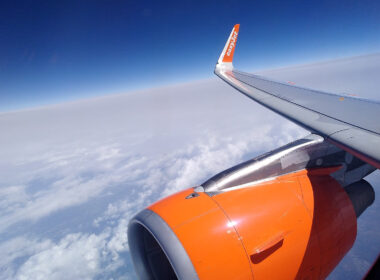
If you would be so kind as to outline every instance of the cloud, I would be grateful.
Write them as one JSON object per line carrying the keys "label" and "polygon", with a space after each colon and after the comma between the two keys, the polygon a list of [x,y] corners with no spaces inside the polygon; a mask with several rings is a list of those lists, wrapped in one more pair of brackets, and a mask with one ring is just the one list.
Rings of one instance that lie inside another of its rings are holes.
{"label": "cloud", "polygon": [[128,173],[123,173],[127,167],[133,167],[135,161],[131,158],[127,164],[116,167],[122,161],[129,156],[120,156],[115,148],[103,146],[99,149],[93,151],[85,150],[78,153],[71,153],[67,150],[66,157],[61,157],[58,155],[49,158],[49,160],[38,162],[38,167],[34,169],[35,173],[33,179],[26,178],[23,186],[15,186],[3,187],[0,191],[3,195],[0,201],[0,206],[5,210],[0,217],[0,230],[4,230],[11,225],[26,220],[35,221],[58,210],[83,203],[97,196],[106,189],[112,186],[130,178]]}
{"label": "cloud", "polygon": [[[81,233],[69,234],[56,243],[49,241],[43,241],[49,245],[27,259],[18,270],[13,278],[23,280],[30,279],[93,279],[98,276],[110,277],[110,274],[123,264],[118,257],[118,253],[126,250],[124,244],[126,244],[126,240],[120,240],[120,234],[107,229],[99,234],[87,234]],[[127,228],[116,227],[116,229],[123,230]]]}
{"label": "cloud", "polygon": [[[43,239],[41,240],[22,237],[15,238],[1,244],[0,246],[2,258],[0,262],[1,272],[1,278],[11,278],[23,280],[26,279],[93,279],[97,277],[112,279],[116,272],[121,266],[126,264],[124,260],[120,258],[120,253],[128,251],[127,236],[127,230],[128,220],[124,218],[118,220],[116,225],[112,227],[105,227],[99,234],[89,233],[72,233],[68,234],[56,242],[50,239]],[[116,279],[129,279],[124,275],[119,275]],[[23,262],[17,261],[22,259],[26,260]],[[21,262],[21,266],[16,264]]]}
{"label": "cloud", "polygon": [[[45,109],[13,115],[13,123],[25,118],[39,130],[41,120],[47,120],[43,126],[47,129],[56,130],[43,145],[38,142],[47,135],[45,130],[37,131],[29,130],[12,132],[8,136],[12,151],[11,156],[3,152],[3,156],[8,156],[8,165],[0,159],[0,165],[7,166],[7,175],[0,183],[0,236],[4,240],[0,245],[4,248],[0,253],[0,278],[35,279],[58,279],[67,278],[84,279],[121,277],[133,273],[128,255],[127,228],[129,219],[138,211],[165,195],[200,183],[213,174],[263,151],[278,146],[283,137],[292,139],[301,135],[304,131],[271,114],[267,117],[273,124],[264,124],[261,120],[264,116],[253,119],[244,116],[239,120],[238,111],[231,112],[227,122],[240,122],[235,126],[218,122],[225,113],[223,108],[211,117],[202,121],[204,115],[194,116],[194,110],[187,108],[198,96],[188,98],[187,94],[193,95],[193,90],[186,87],[185,108],[171,107],[170,102],[161,105],[156,113],[152,104],[150,115],[158,114],[156,118],[141,116],[121,129],[119,121],[112,118],[104,123],[104,115],[98,119],[92,113],[100,104],[110,102],[110,109],[126,97],[120,97],[111,102],[108,98],[102,99],[90,106],[86,103],[79,108],[86,108],[95,119],[82,120],[77,110],[76,105],[64,106],[53,111]],[[166,100],[179,90],[174,88],[159,94]],[[31,138],[30,150],[24,149],[19,138]],[[193,86],[206,91],[213,86],[213,82]],[[56,131],[57,115],[65,121],[61,129]],[[153,135],[147,128],[157,130],[157,121],[162,127]],[[80,137],[75,137],[80,129],[87,132]],[[123,107],[123,116],[135,116],[130,112],[126,113]],[[91,127],[94,121],[104,125]],[[179,116],[173,124],[172,118],[173,114]],[[239,98],[233,102],[247,104]],[[66,127],[66,122],[71,122],[72,127]],[[76,114],[80,122],[73,121]],[[181,111],[190,112],[186,117]],[[252,123],[256,129],[248,129]],[[137,97],[133,96],[127,102]]]}
{"label": "cloud", "polygon": [[18,260],[21,260],[33,255],[51,246],[51,241],[47,240],[40,242],[33,239],[27,238],[24,236],[20,236],[18,237],[12,238],[0,244],[1,255],[0,262],[1,273],[0,275],[1,279],[11,279],[14,277],[14,273],[17,267]]}
{"label": "cloud", "polygon": [[99,249],[105,246],[103,236],[92,235],[70,234],[63,239],[58,243],[30,257],[22,266],[17,273],[15,278],[20,280],[27,279],[91,279],[98,273],[100,260],[102,258]]}
{"label": "cloud", "polygon": [[[98,156],[107,161],[108,171],[103,181],[97,181],[97,185],[92,185],[94,178],[90,177],[87,183],[65,179],[55,182],[51,192],[37,192],[37,198],[22,214],[28,213],[28,218],[41,213],[52,213],[53,206],[55,210],[65,206],[64,202],[69,201],[71,206],[79,201],[74,200],[73,195],[79,200],[83,199],[81,193],[87,193],[87,185],[91,186],[88,190],[97,191],[101,190],[105,182],[116,181],[115,178],[126,179],[122,174],[131,174],[127,171],[134,171],[137,175],[142,174],[137,170],[141,170],[143,176],[135,176],[135,182],[139,192],[130,200],[120,200],[109,204],[103,214],[93,220],[93,225],[97,228],[103,229],[99,234],[83,233],[70,233],[55,243],[48,239],[34,244],[34,252],[17,271],[16,279],[61,279],[67,277],[71,278],[90,279],[102,273],[115,272],[124,264],[125,260],[120,257],[120,253],[128,251],[127,234],[128,221],[135,212],[158,198],[200,182],[199,180],[234,163],[240,162],[249,151],[259,152],[263,149],[276,146],[282,134],[291,131],[293,127],[284,126],[278,136],[272,138],[270,129],[262,132],[264,136],[252,141],[252,132],[242,136],[241,140],[237,141],[232,137],[223,138],[207,135],[208,141],[198,141],[181,150],[174,151],[159,159],[145,159],[138,157],[133,161],[130,157],[126,164],[121,164],[123,157],[115,161],[110,166],[111,158],[119,157],[120,152],[106,153],[116,155],[111,157]],[[297,129],[291,133],[301,133]],[[39,244],[48,244],[47,248]],[[8,259],[9,264],[15,259]],[[29,255],[25,251],[23,255]],[[71,274],[67,274],[68,268]]]}
{"label": "cloud", "polygon": [[[177,108],[168,107],[180,116],[175,125],[176,134],[168,133],[166,125],[152,140],[149,133],[144,136],[132,125],[132,131],[122,130],[118,127],[112,128],[119,132],[100,136],[97,134],[100,128],[95,127],[87,133],[96,133],[99,138],[88,140],[85,134],[82,140],[68,141],[57,146],[53,144],[61,141],[62,132],[57,132],[57,138],[50,137],[51,145],[45,147],[45,151],[36,150],[25,158],[13,158],[10,163],[21,172],[7,174],[19,181],[19,186],[6,185],[0,190],[5,194],[0,200],[0,205],[4,210],[0,216],[0,232],[23,221],[35,222],[58,211],[88,202],[97,197],[113,192],[115,186],[134,184],[133,190],[139,185],[142,192],[136,195],[140,206],[157,199],[157,195],[161,196],[198,183],[214,173],[245,159],[246,152],[255,153],[263,152],[264,148],[273,148],[285,138],[293,138],[305,132],[268,112],[269,115],[262,115],[252,120],[244,116],[238,125],[244,129],[238,129],[234,126],[219,126],[220,115],[207,120],[210,124],[203,128],[189,121],[193,117],[192,113],[184,120],[183,114],[179,113]],[[46,118],[54,119],[60,112],[42,110],[30,112],[30,118],[41,119],[41,115],[47,114]],[[181,145],[172,142],[173,134],[175,138],[188,134],[188,129],[194,125],[198,127],[191,139],[183,139]],[[173,114],[159,107],[158,112],[161,119],[171,120]],[[77,107],[67,106],[60,109],[71,112]],[[266,116],[273,124],[266,124],[261,121]],[[74,126],[66,134],[73,134],[72,130],[76,131],[78,127]],[[239,118],[235,115],[231,115],[230,122]],[[255,124],[255,129],[247,129],[251,123]],[[150,124],[151,117],[141,123]],[[211,86],[207,83],[202,86],[207,89]],[[97,108],[100,105],[96,101],[93,106]],[[162,148],[162,152],[157,152],[157,146]],[[238,98],[235,102],[245,104]],[[67,118],[71,119],[73,114],[68,114]],[[162,93],[166,99],[167,92]],[[188,126],[180,126],[186,122]],[[186,89],[192,95],[192,90]],[[116,105],[114,100],[110,105]],[[15,155],[19,152],[15,148]],[[221,96],[224,92],[218,92]],[[221,111],[217,114],[225,114]],[[16,133],[17,138],[21,136]],[[152,144],[155,148],[151,149]]]}

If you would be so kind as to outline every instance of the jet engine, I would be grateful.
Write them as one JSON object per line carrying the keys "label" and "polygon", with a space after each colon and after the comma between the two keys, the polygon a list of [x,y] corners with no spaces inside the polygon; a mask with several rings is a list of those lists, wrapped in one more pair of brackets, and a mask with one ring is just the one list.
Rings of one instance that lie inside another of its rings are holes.
{"label": "jet engine", "polygon": [[136,272],[141,279],[323,279],[332,271],[352,246],[356,238],[357,218],[374,200],[374,192],[371,186],[362,178],[375,169],[356,158],[349,156],[343,151],[327,143],[320,136],[310,135],[264,155],[253,159],[221,172],[199,186],[184,190],[155,203],[139,213],[130,222],[128,232],[129,245]]}

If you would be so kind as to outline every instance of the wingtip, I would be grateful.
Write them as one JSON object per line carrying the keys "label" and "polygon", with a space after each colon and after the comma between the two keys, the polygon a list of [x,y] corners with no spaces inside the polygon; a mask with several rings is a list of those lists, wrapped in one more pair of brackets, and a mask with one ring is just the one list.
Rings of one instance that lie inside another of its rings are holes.
{"label": "wingtip", "polygon": [[218,61],[218,65],[225,64],[232,65],[233,58],[237,40],[240,24],[235,24],[232,30],[224,48],[222,52]]}

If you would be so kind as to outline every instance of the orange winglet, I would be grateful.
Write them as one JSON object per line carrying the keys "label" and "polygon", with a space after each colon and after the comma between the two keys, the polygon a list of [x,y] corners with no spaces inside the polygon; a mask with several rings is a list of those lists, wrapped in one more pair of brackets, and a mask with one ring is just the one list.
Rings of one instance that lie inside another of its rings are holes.
{"label": "orange winglet", "polygon": [[229,38],[227,47],[223,58],[223,62],[227,63],[233,61],[233,57],[236,45],[238,35],[240,24],[236,24],[233,29]]}
{"label": "orange winglet", "polygon": [[228,39],[226,44],[220,57],[218,61],[218,64],[227,63],[232,63],[238,35],[240,24],[236,24],[233,28]]}

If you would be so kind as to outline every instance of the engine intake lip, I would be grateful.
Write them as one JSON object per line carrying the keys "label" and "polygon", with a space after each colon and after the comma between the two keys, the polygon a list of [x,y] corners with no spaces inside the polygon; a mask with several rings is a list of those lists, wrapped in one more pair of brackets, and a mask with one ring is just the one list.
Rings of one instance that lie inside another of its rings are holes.
{"label": "engine intake lip", "polygon": [[155,273],[155,269],[162,265],[162,263],[155,263],[149,258],[147,250],[147,239],[151,239],[150,242],[156,242],[159,246],[161,251],[165,254],[166,258],[175,274],[178,279],[199,279],[195,269],[187,253],[179,240],[175,234],[165,221],[156,213],[148,209],[144,209],[135,216],[130,222],[128,228],[128,241],[135,269],[140,279],[162,279]]}

